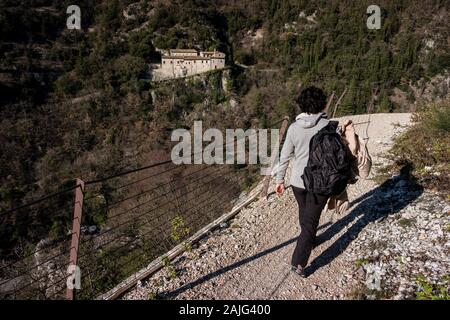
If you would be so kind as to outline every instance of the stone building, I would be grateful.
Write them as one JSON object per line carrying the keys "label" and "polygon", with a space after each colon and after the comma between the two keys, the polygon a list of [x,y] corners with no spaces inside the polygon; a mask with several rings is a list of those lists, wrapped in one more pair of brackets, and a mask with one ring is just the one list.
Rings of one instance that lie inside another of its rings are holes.
{"label": "stone building", "polygon": [[155,65],[152,70],[152,80],[161,80],[184,77],[202,73],[212,70],[220,69],[225,67],[225,54],[218,51],[198,51],[194,49],[170,49],[167,53],[162,55],[161,64]]}

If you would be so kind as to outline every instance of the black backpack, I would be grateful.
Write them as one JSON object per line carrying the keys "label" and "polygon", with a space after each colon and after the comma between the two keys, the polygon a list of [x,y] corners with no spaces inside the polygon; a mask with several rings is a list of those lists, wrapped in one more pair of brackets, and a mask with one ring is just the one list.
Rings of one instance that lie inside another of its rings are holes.
{"label": "black backpack", "polygon": [[341,194],[349,183],[354,183],[352,175],[351,166],[354,157],[340,135],[337,131],[338,121],[330,121],[326,126],[313,136],[310,142],[309,158],[302,177],[306,190],[315,194],[327,196],[336,196]]}

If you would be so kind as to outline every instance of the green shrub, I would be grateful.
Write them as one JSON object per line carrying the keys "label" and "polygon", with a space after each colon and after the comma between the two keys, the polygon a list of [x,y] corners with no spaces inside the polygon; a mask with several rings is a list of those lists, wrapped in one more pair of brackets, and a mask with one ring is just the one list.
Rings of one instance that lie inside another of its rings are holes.
{"label": "green shrub", "polygon": [[58,94],[63,95],[67,95],[72,96],[76,94],[82,87],[82,83],[80,81],[73,77],[69,74],[63,74],[55,83],[55,89]]}
{"label": "green shrub", "polygon": [[433,117],[431,122],[432,126],[433,127],[437,130],[444,131],[448,133],[450,132],[450,107],[447,103],[447,105],[444,105],[436,110]]}
{"label": "green shrub", "polygon": [[409,227],[415,224],[416,220],[413,218],[409,219],[407,218],[403,218],[399,220],[398,219],[398,224],[403,227]]}
{"label": "green shrub", "polygon": [[172,221],[172,232],[171,236],[173,240],[177,243],[184,239],[188,236],[190,232],[189,228],[185,226],[185,222],[182,216],[178,215]]}
{"label": "green shrub", "polygon": [[450,100],[446,100],[438,102],[431,103],[421,108],[417,113],[413,115],[414,124],[397,138],[390,152],[390,158],[395,162],[382,170],[384,172],[396,171],[401,167],[407,164],[412,164],[414,176],[427,187],[436,188],[443,192],[450,190],[450,136],[449,132],[450,124]]}
{"label": "green shrub", "polygon": [[114,63],[114,70],[118,79],[120,83],[126,83],[132,80],[137,80],[143,75],[146,70],[146,63],[144,59],[137,57],[132,56],[127,54],[118,58]]}
{"label": "green shrub", "polygon": [[130,34],[128,42],[129,48],[131,55],[142,58],[147,60],[152,59],[156,57],[156,53],[152,41],[151,34],[147,32],[136,32]]}
{"label": "green shrub", "polygon": [[53,221],[51,228],[49,232],[49,236],[53,239],[58,239],[63,235],[65,234],[65,231],[62,223],[61,220],[57,220]]}
{"label": "green shrub", "polygon": [[162,261],[163,265],[167,270],[171,279],[175,279],[177,276],[177,271],[175,267],[173,265],[171,260],[167,257],[163,257]]}
{"label": "green shrub", "polygon": [[[106,201],[105,197],[102,195],[97,195],[89,198],[89,200],[85,202],[86,209],[84,210],[88,213],[87,219],[87,223],[96,225],[101,226],[105,224],[107,220],[107,216]],[[87,197],[91,196],[89,193]]]}
{"label": "green shrub", "polygon": [[450,300],[450,295],[448,283],[450,278],[448,275],[443,277],[439,283],[433,283],[426,279],[424,275],[419,275],[416,282],[420,285],[420,290],[416,294],[416,300]]}

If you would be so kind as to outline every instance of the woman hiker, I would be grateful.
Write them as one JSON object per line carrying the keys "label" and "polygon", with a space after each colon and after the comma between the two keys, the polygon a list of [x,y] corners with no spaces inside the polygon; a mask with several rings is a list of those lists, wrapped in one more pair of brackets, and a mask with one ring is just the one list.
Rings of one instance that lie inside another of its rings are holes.
{"label": "woman hiker", "polygon": [[[340,213],[346,210],[348,203],[347,195],[345,190],[337,196],[330,197],[306,191],[302,176],[307,165],[310,152],[309,148],[311,139],[323,128],[328,125],[330,121],[324,111],[327,101],[325,94],[321,89],[314,87],[309,87],[302,90],[296,101],[301,112],[296,118],[295,122],[289,126],[280,157],[280,161],[276,171],[276,191],[281,196],[285,190],[285,175],[289,160],[293,159],[290,183],[299,208],[299,220],[301,229],[292,258],[292,270],[301,276],[305,278],[305,268],[315,243],[318,224],[322,210],[328,204],[329,209],[333,208]],[[348,119],[339,130],[345,143],[354,157],[351,173],[355,176],[359,175],[366,178],[370,170],[371,160],[366,147],[359,139],[355,133],[352,122]]]}

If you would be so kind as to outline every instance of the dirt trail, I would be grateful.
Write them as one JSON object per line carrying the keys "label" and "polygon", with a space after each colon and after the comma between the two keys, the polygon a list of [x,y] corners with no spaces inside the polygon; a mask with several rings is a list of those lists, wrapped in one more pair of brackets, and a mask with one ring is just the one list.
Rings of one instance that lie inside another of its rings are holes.
{"label": "dirt trail", "polygon": [[[360,269],[355,268],[355,261],[349,261],[346,251],[353,239],[359,236],[359,232],[352,232],[364,228],[364,213],[373,209],[373,204],[364,200],[364,196],[377,187],[372,172],[368,179],[359,181],[348,188],[351,206],[344,216],[333,216],[333,212],[326,212],[322,214],[318,235],[319,245],[314,249],[310,259],[309,278],[303,279],[290,272],[289,262],[299,231],[297,205],[290,188],[282,198],[272,194],[268,200],[260,198],[241,211],[229,224],[214,232],[204,239],[190,252],[184,254],[174,261],[173,265],[177,271],[177,276],[171,280],[168,269],[163,269],[128,293],[124,299],[148,299],[158,297],[174,299],[346,299],[364,275]],[[410,114],[373,114],[369,127],[369,150],[373,158],[374,168],[385,161],[381,156],[392,144],[392,138],[404,129],[410,122]],[[355,123],[368,121],[367,114],[351,117]],[[364,138],[367,124],[357,125],[357,132]],[[273,183],[270,190],[274,189]]]}

